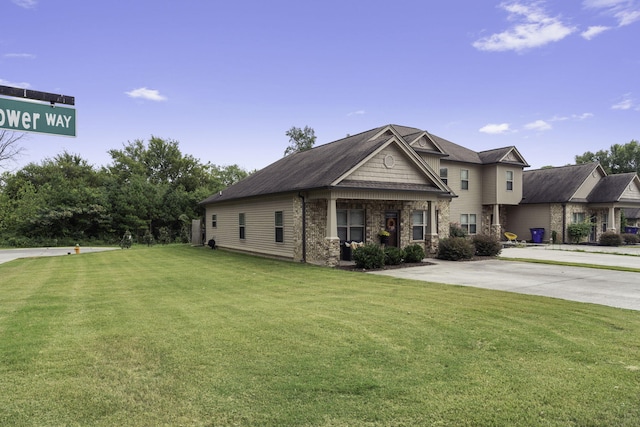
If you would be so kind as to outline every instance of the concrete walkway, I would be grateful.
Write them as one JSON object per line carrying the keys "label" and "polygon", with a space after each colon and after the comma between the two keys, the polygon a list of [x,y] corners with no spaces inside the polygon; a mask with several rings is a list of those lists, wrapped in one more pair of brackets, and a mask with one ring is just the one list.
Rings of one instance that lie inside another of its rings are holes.
{"label": "concrete walkway", "polygon": [[[71,254],[75,254],[73,247],[39,248],[0,249],[0,264],[21,258],[27,258],[49,256],[58,256]],[[109,250],[120,249],[115,247],[80,247],[80,254],[85,253],[106,251]]]}
{"label": "concrete walkway", "polygon": [[[533,295],[537,295],[635,310],[640,310],[640,273],[615,271],[582,267],[572,267],[503,260],[496,260],[465,262],[431,260],[435,265],[380,271],[370,273],[402,278],[457,285],[470,286]],[[594,246],[555,245],[505,248],[500,256],[504,258],[515,258],[549,260],[575,263],[636,268],[640,269],[640,246],[614,248]]]}

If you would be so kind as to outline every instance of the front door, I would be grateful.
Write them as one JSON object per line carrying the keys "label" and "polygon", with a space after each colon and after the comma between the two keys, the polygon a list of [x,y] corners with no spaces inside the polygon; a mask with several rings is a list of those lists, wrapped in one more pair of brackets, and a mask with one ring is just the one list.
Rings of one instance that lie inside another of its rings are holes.
{"label": "front door", "polygon": [[399,247],[398,237],[399,239],[399,220],[398,222],[399,215],[398,211],[386,211],[385,214],[385,230],[390,233],[387,246]]}

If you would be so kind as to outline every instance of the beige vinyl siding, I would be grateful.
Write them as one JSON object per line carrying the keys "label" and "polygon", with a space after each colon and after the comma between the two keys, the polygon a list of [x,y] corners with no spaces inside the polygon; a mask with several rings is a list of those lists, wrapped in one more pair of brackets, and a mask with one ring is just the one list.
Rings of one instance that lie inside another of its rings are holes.
{"label": "beige vinyl siding", "polygon": [[[461,163],[454,163],[442,161],[441,167],[448,167],[448,185],[458,197],[451,200],[450,209],[450,222],[459,223],[461,214],[476,214],[477,218],[477,228],[479,233],[481,229],[482,199],[483,178],[482,169],[480,165]],[[465,169],[469,171],[469,190],[461,190],[461,169]]]}
{"label": "beige vinyl siding", "polygon": [[486,166],[483,171],[482,204],[492,205],[498,203],[498,187],[499,177],[498,170],[497,166]]}
{"label": "beige vinyl siding", "polygon": [[509,214],[507,227],[504,231],[512,232],[518,235],[518,240],[531,240],[530,228],[545,228],[544,241],[548,240],[551,232],[551,210],[549,204],[534,204],[532,205],[524,205],[509,207]]}
{"label": "beige vinyl siding", "polygon": [[628,200],[640,200],[640,190],[635,180],[631,182],[631,183],[622,194],[621,199]]}
{"label": "beige vinyl siding", "polygon": [[602,179],[603,175],[599,171],[598,169],[594,169],[594,170],[587,178],[579,188],[573,196],[572,199],[586,199],[598,182]]}
{"label": "beige vinyl siding", "polygon": [[[206,236],[207,240],[213,238],[219,247],[288,258],[293,258],[294,248],[293,199],[294,195],[252,200],[246,200],[234,203],[230,202],[210,205],[206,207],[207,218],[211,218],[212,213],[217,215],[217,226],[214,230],[211,226],[211,221],[207,223]],[[275,241],[275,211],[283,211],[284,242],[280,243]],[[238,218],[240,213],[245,213],[245,239],[241,240],[239,236],[239,229]]]}
{"label": "beige vinyl siding", "polygon": [[432,155],[421,153],[419,153],[422,159],[434,170],[436,174],[439,174],[440,167],[440,162],[441,156]]}
{"label": "beige vinyl siding", "polygon": [[[350,180],[386,182],[399,182],[406,183],[423,184],[426,180],[425,176],[412,161],[408,159],[404,153],[394,144],[392,144],[382,150],[345,179]],[[389,167],[389,160],[387,160],[387,165],[385,165],[385,158],[390,155],[393,160],[393,165]]]}
{"label": "beige vinyl siding", "polygon": [[[496,184],[497,188],[496,195],[498,204],[507,205],[517,205],[522,201],[523,189],[522,168],[520,167],[505,165],[498,165],[496,168]],[[513,172],[513,190],[509,191],[507,189],[507,171]]]}

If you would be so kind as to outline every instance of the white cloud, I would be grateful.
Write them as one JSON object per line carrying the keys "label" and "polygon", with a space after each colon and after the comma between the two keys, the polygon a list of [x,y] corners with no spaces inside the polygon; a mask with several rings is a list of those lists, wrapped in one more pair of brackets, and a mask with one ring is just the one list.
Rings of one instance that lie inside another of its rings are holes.
{"label": "white cloud", "polygon": [[588,9],[600,9],[604,14],[612,16],[618,21],[618,26],[626,26],[640,20],[640,6],[638,0],[583,0],[583,6]]}
{"label": "white cloud", "polygon": [[610,29],[611,29],[611,27],[603,26],[590,26],[587,30],[582,32],[581,35],[584,39],[589,40],[590,40],[596,36]]}
{"label": "white cloud", "polygon": [[158,101],[158,102],[167,100],[166,96],[160,95],[158,90],[147,89],[146,87],[143,87],[124,93],[133,98],[140,98],[153,101]]}
{"label": "white cloud", "polygon": [[558,17],[550,17],[543,8],[539,7],[539,2],[528,4],[515,2],[499,4],[501,8],[508,12],[510,21],[515,21],[515,25],[503,32],[479,39],[472,44],[476,49],[487,51],[506,51],[510,50],[519,51],[542,46],[552,42],[560,41],[575,31],[577,28],[564,25]]}
{"label": "white cloud", "polygon": [[631,94],[626,94],[622,96],[622,100],[615,104],[611,106],[611,109],[618,110],[628,110],[633,108],[634,106],[634,102],[632,98],[631,99]]}
{"label": "white cloud", "polygon": [[581,114],[573,114],[569,116],[557,116],[557,115],[550,119],[549,121],[553,122],[560,121],[575,120],[580,121],[585,120],[594,116],[594,114],[592,113],[583,113]]}
{"label": "white cloud", "polygon": [[3,55],[4,58],[9,58],[28,59],[35,59],[36,56],[34,54],[22,53],[8,53]]}
{"label": "white cloud", "polygon": [[35,0],[13,0],[13,3],[17,5],[26,9],[30,9],[35,7],[39,1]]}
{"label": "white cloud", "polygon": [[363,115],[367,113],[363,110],[356,110],[358,111],[354,111],[347,114],[347,116],[350,116]]}
{"label": "white cloud", "polygon": [[528,130],[543,131],[551,130],[552,126],[548,123],[542,120],[537,120],[535,121],[524,125],[524,128]]}
{"label": "white cloud", "polygon": [[482,133],[493,134],[502,134],[506,133],[510,131],[510,125],[507,123],[504,123],[500,124],[488,124],[478,130]]}
{"label": "white cloud", "polygon": [[19,82],[11,82],[0,78],[0,85],[14,87],[25,89],[29,89],[31,85],[29,83],[23,82],[17,83]]}

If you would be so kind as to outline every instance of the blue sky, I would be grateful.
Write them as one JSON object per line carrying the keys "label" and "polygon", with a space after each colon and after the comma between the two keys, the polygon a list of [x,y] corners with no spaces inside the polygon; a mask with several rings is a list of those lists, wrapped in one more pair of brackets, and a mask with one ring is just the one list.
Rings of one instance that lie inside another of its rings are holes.
{"label": "blue sky", "polygon": [[120,149],[126,142],[155,136],[179,141],[182,153],[219,165],[237,164],[247,169],[261,168],[280,158],[289,143],[285,133],[291,126],[314,128],[318,145],[390,123],[420,128],[477,151],[515,145],[532,167],[572,164],[576,155],[640,139],[640,0],[580,0],[533,1],[453,0],[438,2],[417,0],[379,1],[340,0],[300,1],[139,0],[102,2],[79,0],[0,0],[3,28],[0,34],[0,84],[68,95],[76,97],[78,137],[72,138],[31,134],[23,143],[26,153],[11,169],[67,151],[81,156],[97,167],[109,163],[108,149]]}

